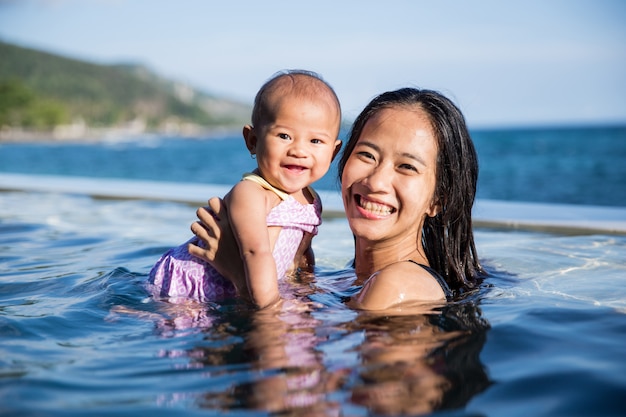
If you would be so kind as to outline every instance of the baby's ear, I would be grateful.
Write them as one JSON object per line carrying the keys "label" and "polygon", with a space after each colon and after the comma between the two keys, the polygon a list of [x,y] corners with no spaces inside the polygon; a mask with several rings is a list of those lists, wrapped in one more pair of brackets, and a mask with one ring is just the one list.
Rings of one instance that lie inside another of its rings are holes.
{"label": "baby's ear", "polygon": [[333,161],[335,157],[336,157],[339,152],[341,148],[342,142],[341,140],[337,139],[335,142],[335,148],[333,152],[332,159]]}
{"label": "baby's ear", "polygon": [[250,152],[253,156],[256,152],[257,138],[253,126],[249,125],[244,125],[242,133],[247,148]]}

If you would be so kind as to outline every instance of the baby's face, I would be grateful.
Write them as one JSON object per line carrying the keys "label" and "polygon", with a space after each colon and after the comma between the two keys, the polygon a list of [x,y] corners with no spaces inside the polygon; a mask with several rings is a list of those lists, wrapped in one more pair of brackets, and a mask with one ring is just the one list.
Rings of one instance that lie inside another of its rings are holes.
{"label": "baby's face", "polygon": [[276,106],[275,120],[259,129],[255,150],[259,169],[264,178],[274,186],[290,194],[298,192],[319,179],[327,172],[334,157],[339,149],[341,142],[337,139],[340,121],[340,115],[336,104],[329,99],[313,99],[292,95],[287,95],[280,98]]}

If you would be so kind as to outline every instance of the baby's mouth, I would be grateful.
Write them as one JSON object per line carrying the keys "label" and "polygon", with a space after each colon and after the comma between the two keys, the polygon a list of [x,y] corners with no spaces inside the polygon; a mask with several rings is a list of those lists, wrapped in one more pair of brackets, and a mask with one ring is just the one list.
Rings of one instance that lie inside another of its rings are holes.
{"label": "baby's mouth", "polygon": [[386,216],[395,213],[396,209],[390,206],[372,201],[360,195],[356,195],[355,198],[358,206],[367,211],[378,216]]}
{"label": "baby's mouth", "polygon": [[306,168],[302,166],[296,165],[285,165],[285,168],[290,171],[296,172],[300,172],[305,170]]}

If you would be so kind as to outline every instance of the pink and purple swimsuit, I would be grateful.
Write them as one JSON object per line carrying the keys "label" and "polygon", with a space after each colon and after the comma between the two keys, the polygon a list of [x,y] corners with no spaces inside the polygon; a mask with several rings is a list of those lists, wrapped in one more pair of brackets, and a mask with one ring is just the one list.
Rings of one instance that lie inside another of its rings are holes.
{"label": "pink and purple swimsuit", "polygon": [[[232,283],[226,278],[222,276],[208,263],[190,254],[187,249],[187,244],[192,243],[202,247],[204,243],[195,236],[187,242],[166,252],[157,262],[150,272],[148,283],[148,289],[154,297],[162,298],[169,297],[171,302],[193,300],[202,302],[209,301],[218,301],[237,296]],[[293,264],[295,256],[305,232],[317,235],[317,228],[321,223],[321,203],[319,197],[311,190],[315,198],[312,204],[302,205],[292,197],[276,189],[260,177],[254,174],[245,174],[244,179],[255,181],[265,188],[274,192],[283,200],[268,213],[267,218],[267,226],[277,226],[282,227],[273,250],[273,256],[276,263],[277,275],[281,280]]]}

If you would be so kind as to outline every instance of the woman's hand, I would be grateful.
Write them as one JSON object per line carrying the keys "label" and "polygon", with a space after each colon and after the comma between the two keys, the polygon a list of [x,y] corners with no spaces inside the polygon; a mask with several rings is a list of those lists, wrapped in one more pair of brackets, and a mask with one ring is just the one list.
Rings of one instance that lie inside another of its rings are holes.
{"label": "woman's hand", "polygon": [[196,213],[199,220],[191,225],[191,230],[204,244],[204,248],[191,243],[187,246],[189,253],[202,259],[210,264],[223,276],[229,279],[235,286],[239,295],[245,298],[250,297],[246,283],[245,273],[236,239],[233,235],[230,225],[226,206],[220,198],[214,197],[208,201],[208,206],[199,208]]}

